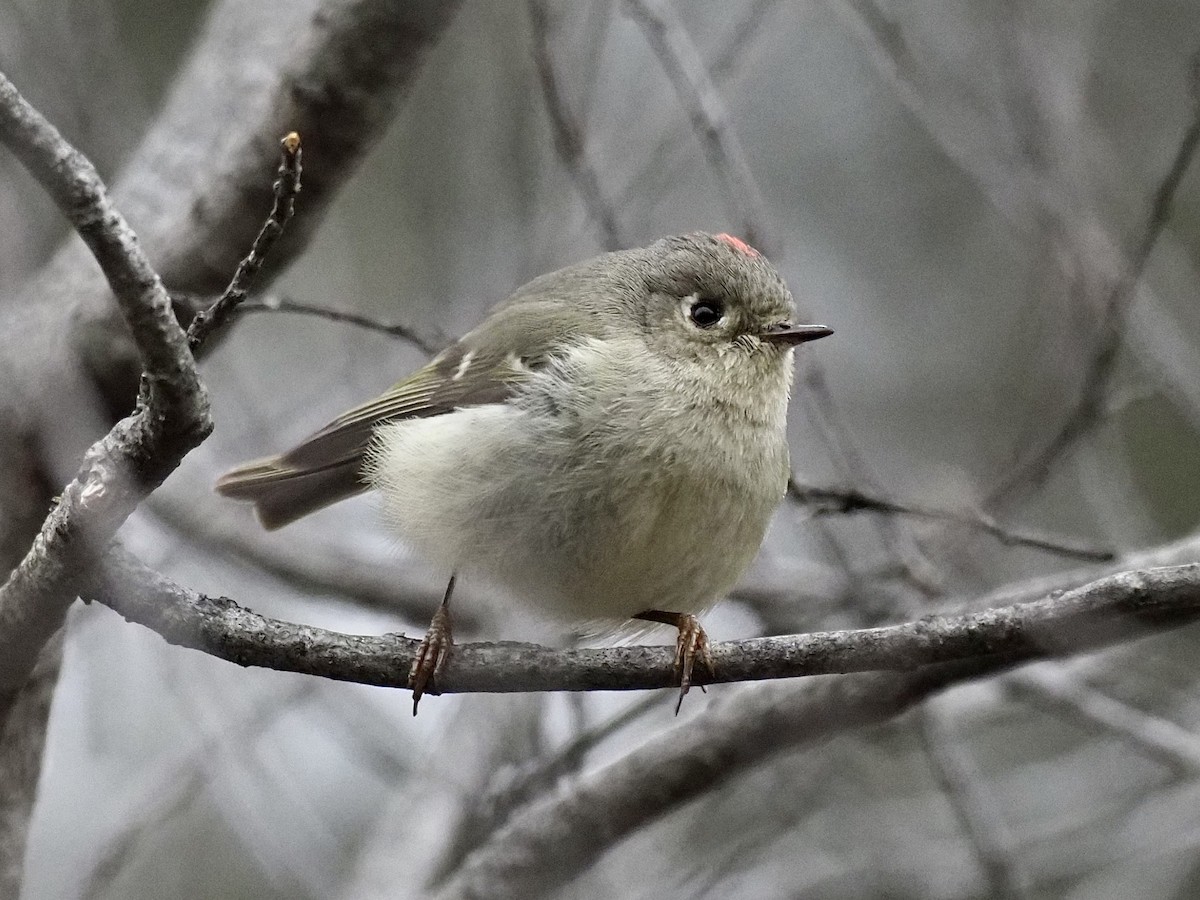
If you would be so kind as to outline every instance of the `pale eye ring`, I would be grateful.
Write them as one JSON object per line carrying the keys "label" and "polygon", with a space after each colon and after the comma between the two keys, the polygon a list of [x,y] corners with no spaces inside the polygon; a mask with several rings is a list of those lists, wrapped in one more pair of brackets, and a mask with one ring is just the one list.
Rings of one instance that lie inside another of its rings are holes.
{"label": "pale eye ring", "polygon": [[700,329],[709,329],[719,324],[725,318],[725,307],[723,302],[716,298],[706,298],[693,295],[685,300],[686,315],[690,322]]}

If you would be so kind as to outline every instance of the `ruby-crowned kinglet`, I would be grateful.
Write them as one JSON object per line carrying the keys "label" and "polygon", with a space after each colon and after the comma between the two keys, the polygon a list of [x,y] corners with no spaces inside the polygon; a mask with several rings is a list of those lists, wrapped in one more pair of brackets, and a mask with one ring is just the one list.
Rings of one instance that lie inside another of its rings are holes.
{"label": "ruby-crowned kinglet", "polygon": [[[754,557],[789,478],[789,455],[785,432],[794,345],[831,334],[826,327],[794,325],[792,296],[776,271],[759,253],[734,237],[694,233],[603,256],[536,278],[494,309],[484,322],[383,395],[340,416],[292,450],[227,472],[216,484],[220,494],[254,502],[263,526],[275,529],[324,506],[373,487],[381,491],[386,519],[406,543],[447,572],[472,571],[561,621],[604,631],[636,617],[679,627],[676,662],[683,699],[696,656],[710,666],[705,635],[694,616],[722,598]],[[449,651],[448,591],[409,679],[417,701]]]}

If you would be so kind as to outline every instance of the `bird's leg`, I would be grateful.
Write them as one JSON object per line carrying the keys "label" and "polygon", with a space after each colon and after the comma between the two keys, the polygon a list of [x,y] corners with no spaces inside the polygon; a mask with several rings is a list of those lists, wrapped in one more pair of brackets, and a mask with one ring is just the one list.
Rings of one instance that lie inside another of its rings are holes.
{"label": "bird's leg", "polygon": [[707,636],[695,615],[657,610],[647,610],[632,617],[635,618],[675,626],[678,630],[674,667],[679,680],[680,692],[675,711],[677,715],[684,697],[691,687],[694,664],[697,658],[710,675],[715,674]]}
{"label": "bird's leg", "polygon": [[442,601],[434,615],[429,628],[416,654],[409,673],[408,685],[413,693],[413,716],[417,714],[419,701],[431,682],[442,670],[453,646],[452,630],[448,606],[456,583],[456,574],[452,574],[447,585]]}

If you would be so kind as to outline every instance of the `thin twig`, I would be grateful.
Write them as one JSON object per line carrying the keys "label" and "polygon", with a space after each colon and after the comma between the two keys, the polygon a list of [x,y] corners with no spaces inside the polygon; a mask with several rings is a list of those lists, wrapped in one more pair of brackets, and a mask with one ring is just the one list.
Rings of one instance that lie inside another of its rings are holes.
{"label": "thin twig", "polygon": [[1015,849],[1012,835],[995,808],[995,802],[985,788],[985,780],[936,701],[924,706],[917,714],[917,730],[937,781],[971,844],[987,885],[986,896],[1000,900],[1020,900],[1031,895],[1032,885]]}
{"label": "thin twig", "polygon": [[1177,190],[1200,145],[1200,90],[1196,83],[1200,75],[1194,64],[1192,91],[1192,113],[1171,164],[1155,189],[1141,237],[1123,273],[1112,286],[1104,303],[1101,342],[1089,364],[1079,398],[1064,421],[1046,443],[1028,454],[1011,467],[988,493],[985,505],[990,506],[1001,502],[1018,490],[1029,490],[1044,482],[1054,467],[1073,444],[1103,418],[1119,352],[1124,342],[1124,334],[1130,307],[1137,293],[1137,288],[1154,249],[1168,221]]}
{"label": "thin twig", "polygon": [[522,807],[549,793],[557,783],[581,770],[589,752],[605,740],[661,705],[660,697],[650,695],[635,702],[597,726],[582,731],[552,753],[539,757],[516,769],[510,768],[498,773],[476,804],[482,813],[473,819],[470,834],[463,834],[454,842],[430,880],[431,886],[437,886],[449,878],[473,848],[483,845]]}
{"label": "thin twig", "polygon": [[239,264],[232,279],[222,294],[209,308],[198,313],[190,324],[187,333],[189,347],[194,354],[216,330],[221,327],[235,308],[243,302],[267,255],[277,242],[294,212],[294,201],[301,188],[302,154],[300,136],[295,132],[289,132],[281,141],[281,157],[277,178],[273,186],[273,206],[249,251]]}
{"label": "thin twig", "polygon": [[738,692],[737,697],[710,707],[685,725],[664,732],[620,758],[522,809],[492,840],[472,854],[436,898],[440,899],[542,896],[577,876],[624,838],[779,753],[822,742],[832,736],[890,721],[936,692],[958,682],[991,674],[1004,664],[993,657],[966,661],[903,674],[862,674],[810,682],[802,686],[776,684]]}
{"label": "thin twig", "polygon": [[600,230],[603,245],[609,251],[624,247],[619,224],[613,205],[604,195],[597,172],[588,158],[583,129],[572,113],[566,98],[560,87],[551,52],[552,6],[545,0],[528,0],[528,9],[532,24],[532,53],[545,108],[549,117],[556,151],[560,160],[572,179],[588,213]]}
{"label": "thin twig", "polygon": [[[710,69],[710,76],[718,87],[736,76],[739,69],[749,57],[745,45],[768,18],[769,7],[779,4],[780,0],[757,0],[731,30],[730,36],[717,52],[711,55],[713,59]],[[639,191],[639,179],[647,173],[668,169],[677,165],[684,145],[672,128],[664,128],[655,146],[643,155],[646,160],[657,161],[655,166],[643,166],[636,177],[626,184],[622,193],[622,203],[627,202]],[[667,158],[669,150],[672,154]]]}
{"label": "thin twig", "polygon": [[[1175,194],[1200,142],[1200,92],[1196,88],[1199,70],[1194,59],[1190,73],[1193,110],[1173,160],[1154,192],[1145,227],[1123,274],[1114,282],[1104,303],[1101,342],[1091,360],[1078,401],[1054,435],[1010,467],[986,495],[983,506],[990,508],[1019,491],[1040,484],[1075,441],[1102,420],[1118,352],[1122,344],[1126,319],[1144,269],[1165,226]],[[937,114],[941,107],[924,95],[917,82],[913,57],[900,28],[869,0],[827,0],[828,5],[844,20],[861,43],[875,69],[894,90],[899,101],[916,117],[930,136],[963,173],[976,182],[989,201],[1013,226],[1028,234],[1030,223],[1042,220],[1046,193],[1036,172],[997,159],[998,154],[978,153],[970,139],[941,125]]]}
{"label": "thin twig", "polygon": [[108,820],[116,823],[84,868],[76,883],[81,886],[80,896],[102,896],[126,867],[136,849],[183,811],[196,802],[215,773],[206,764],[221,746],[236,737],[242,746],[251,744],[281,718],[293,712],[299,702],[313,693],[315,682],[304,681],[286,688],[282,693],[261,696],[246,709],[223,721],[221,730],[207,734],[195,743],[141,768],[138,779],[126,787],[122,794],[124,813],[108,813]]}
{"label": "thin twig", "polygon": [[284,296],[266,295],[254,301],[245,301],[237,309],[233,315],[238,316],[257,313],[279,313],[303,315],[351,325],[403,340],[431,356],[437,353],[448,342],[447,338],[439,333],[426,335],[407,325],[396,323],[386,323],[362,314],[325,305],[297,301]]}
{"label": "thin twig", "polygon": [[[741,221],[745,237],[771,257],[774,245],[765,228],[765,205],[740,142],[730,124],[727,109],[698,50],[667,0],[625,0],[625,7],[642,28],[684,108],[729,204]],[[870,466],[841,420],[824,370],[813,354],[802,354],[803,397],[809,417],[843,479],[881,492]],[[879,526],[884,543],[899,561],[906,578],[923,593],[932,594],[939,590],[936,573],[913,538],[894,523],[884,521]]]}
{"label": "thin twig", "polygon": [[[900,26],[874,0],[825,0],[826,4],[844,23],[863,48],[868,62],[891,89],[900,103],[921,125],[943,154],[974,184],[1011,226],[1027,232],[1032,215],[1030,195],[1037,183],[1022,163],[993,142],[982,144],[990,136],[981,135],[978,128],[963,128],[958,131],[942,126],[943,120],[959,125],[968,121],[965,117],[949,117],[943,100],[925,95],[934,92],[940,83],[935,81],[929,86],[919,85],[915,58]],[[959,92],[964,86],[955,82],[954,89]],[[974,100],[981,107],[983,100]]]}
{"label": "thin twig", "polygon": [[[899,671],[983,656],[1011,665],[1036,659],[1069,655],[1185,624],[1200,617],[1200,564],[1115,574],[1070,592],[1027,603],[961,616],[937,616],[890,627],[793,635],[714,644],[710,649],[715,671],[703,679],[707,684],[877,670]],[[228,599],[210,597],[184,589],[115,547],[81,596],[101,602],[129,620],[149,627],[170,643],[199,650],[232,662],[380,686],[406,687],[409,668],[421,641],[396,635],[350,635],[259,616]],[[526,643],[458,644],[431,693],[548,691],[552,690],[640,690],[674,686],[677,678],[672,647],[648,646],[558,651]]]}
{"label": "thin twig", "polygon": [[[368,609],[398,617],[408,622],[426,622],[443,593],[442,588],[423,591],[399,572],[396,565],[346,553],[335,547],[274,540],[246,517],[222,516],[211,507],[211,501],[205,498],[187,506],[165,500],[159,495],[149,499],[145,507],[157,519],[192,544],[201,544],[224,556],[242,560],[306,592],[334,596]],[[473,614],[469,604],[460,604],[455,614],[455,624],[468,632],[478,626],[478,617]]]}
{"label": "thin twig", "polygon": [[1105,694],[1060,667],[1040,667],[1010,674],[1002,682],[1012,695],[1028,703],[1045,708],[1058,716],[1065,715],[1093,728],[1100,727],[1106,734],[1114,735],[1135,747],[1151,758],[1163,763],[1182,775],[1193,776],[1200,772],[1200,736],[1170,721],[1131,706]]}
{"label": "thin twig", "polygon": [[[730,36],[725,45],[714,55],[709,70],[713,81],[718,84],[732,77],[741,63],[749,55],[746,48],[754,36],[765,24],[773,7],[778,6],[781,0],[753,0],[744,10],[730,32]],[[735,12],[731,6],[730,13]]]}
{"label": "thin twig", "polygon": [[810,508],[815,516],[864,512],[903,515],[963,525],[985,532],[1007,546],[1023,546],[1070,558],[1092,562],[1108,562],[1117,558],[1113,550],[1090,547],[1078,542],[1042,534],[1005,528],[981,510],[973,513],[960,513],[901,503],[849,488],[825,488],[799,484],[793,478],[788,485],[788,496],[793,500]]}
{"label": "thin twig", "polygon": [[690,119],[695,134],[716,176],[727,206],[737,216],[743,236],[770,257],[778,250],[760,225],[765,221],[765,205],[742,145],[730,124],[728,111],[695,45],[670,4],[664,0],[625,0],[625,8],[642,29]]}

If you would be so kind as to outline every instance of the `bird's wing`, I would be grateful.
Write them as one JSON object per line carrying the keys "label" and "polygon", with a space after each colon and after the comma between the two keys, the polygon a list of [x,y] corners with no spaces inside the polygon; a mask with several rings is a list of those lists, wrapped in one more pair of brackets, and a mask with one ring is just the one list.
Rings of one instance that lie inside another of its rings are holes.
{"label": "bird's wing", "polygon": [[225,473],[217,482],[215,490],[226,496],[254,502],[264,527],[277,528],[329,504],[366,490],[362,477],[363,463],[377,427],[390,421],[435,416],[466,407],[501,402],[511,397],[515,388],[583,333],[558,304],[532,301],[497,308],[485,327],[469,333],[421,368],[378,397],[344,413],[293,448],[280,455],[250,462]]}

